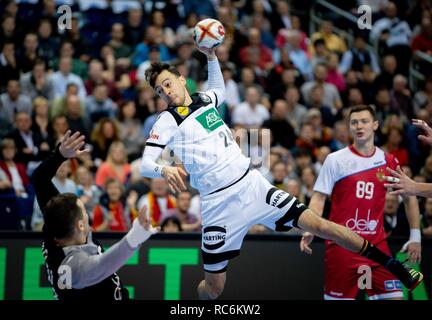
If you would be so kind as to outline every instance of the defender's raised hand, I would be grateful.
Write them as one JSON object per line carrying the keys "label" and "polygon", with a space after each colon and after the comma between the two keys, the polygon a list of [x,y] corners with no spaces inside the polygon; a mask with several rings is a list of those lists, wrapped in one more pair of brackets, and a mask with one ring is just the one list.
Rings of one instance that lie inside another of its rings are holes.
{"label": "defender's raised hand", "polygon": [[424,130],[425,134],[419,135],[418,138],[423,141],[429,144],[430,145],[432,145],[432,129],[425,121],[418,119],[412,119],[412,124],[418,128]]}
{"label": "defender's raised hand", "polygon": [[63,157],[68,158],[74,158],[79,156],[89,151],[88,149],[80,150],[85,144],[85,136],[80,134],[80,132],[75,132],[72,136],[70,130],[68,130],[62,139],[60,143],[59,150]]}

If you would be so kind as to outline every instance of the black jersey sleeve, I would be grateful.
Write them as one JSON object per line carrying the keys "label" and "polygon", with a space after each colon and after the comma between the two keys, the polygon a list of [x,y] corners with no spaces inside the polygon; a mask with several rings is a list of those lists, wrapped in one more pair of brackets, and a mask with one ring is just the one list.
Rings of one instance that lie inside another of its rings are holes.
{"label": "black jersey sleeve", "polygon": [[35,170],[32,176],[32,180],[38,203],[42,211],[43,212],[46,205],[51,198],[59,194],[59,192],[52,182],[51,180],[54,176],[62,163],[67,160],[67,159],[62,156],[59,150],[58,145],[54,152],[51,153]]}

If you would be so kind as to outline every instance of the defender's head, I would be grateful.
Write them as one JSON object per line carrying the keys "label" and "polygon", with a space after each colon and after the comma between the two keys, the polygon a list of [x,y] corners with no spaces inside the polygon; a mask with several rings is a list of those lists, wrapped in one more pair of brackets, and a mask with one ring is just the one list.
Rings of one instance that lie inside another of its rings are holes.
{"label": "defender's head", "polygon": [[49,200],[44,211],[44,219],[47,230],[54,240],[61,245],[61,243],[65,242],[77,244],[84,244],[90,231],[89,221],[87,213],[83,203],[77,196],[71,193],[66,193],[60,194]]}

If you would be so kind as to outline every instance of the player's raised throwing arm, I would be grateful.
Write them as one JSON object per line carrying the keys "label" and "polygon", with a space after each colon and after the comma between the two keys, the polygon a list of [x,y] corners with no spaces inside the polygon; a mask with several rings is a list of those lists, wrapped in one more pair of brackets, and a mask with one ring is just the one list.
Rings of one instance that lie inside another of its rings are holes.
{"label": "player's raised throwing arm", "polygon": [[212,96],[215,95],[215,99],[216,107],[223,103],[226,97],[224,81],[219,62],[215,53],[216,49],[210,49],[203,47],[198,47],[198,50],[205,54],[208,60],[208,89],[207,93]]}

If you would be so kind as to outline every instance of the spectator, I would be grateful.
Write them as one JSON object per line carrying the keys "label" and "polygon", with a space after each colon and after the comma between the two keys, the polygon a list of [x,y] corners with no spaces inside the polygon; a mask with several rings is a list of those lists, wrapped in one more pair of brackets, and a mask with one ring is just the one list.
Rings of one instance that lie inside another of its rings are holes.
{"label": "spectator", "polygon": [[[314,139],[315,143],[319,146],[326,145],[331,141],[332,137],[332,131],[330,127],[323,121],[322,111],[317,108],[311,108],[308,112],[306,118],[306,122],[311,124],[314,128]],[[334,124],[332,122],[331,126]]]}
{"label": "spectator", "polygon": [[[73,53],[73,57],[78,59],[85,63],[88,63],[92,54],[95,52],[94,47],[98,47],[97,43],[88,39],[81,34],[80,23],[77,17],[76,18],[73,14],[71,24],[71,29],[66,29],[66,33],[65,37],[68,42],[72,44]],[[54,26],[57,26],[57,18],[56,16]],[[54,8],[55,15],[57,16],[55,6]]]}
{"label": "spectator", "polygon": [[71,172],[71,161],[69,160],[63,163],[58,169],[56,173],[56,174],[52,180],[53,183],[60,193],[71,193],[76,194],[77,192],[77,187],[74,181],[69,178],[69,176]]}
{"label": "spectator", "polygon": [[347,97],[346,107],[350,108],[351,107],[359,105],[364,104],[364,101],[362,93],[359,88],[349,88],[347,92],[348,92]]}
{"label": "spectator", "polygon": [[136,116],[136,106],[134,101],[124,101],[120,106],[119,116],[120,134],[120,138],[125,146],[129,161],[134,160],[140,157],[144,148],[145,144],[145,138],[142,134],[142,125],[140,121]]}
{"label": "spectator", "polygon": [[343,92],[346,88],[345,81],[343,76],[340,72],[338,68],[339,64],[339,58],[337,54],[333,53],[331,53],[328,57],[328,61],[327,65],[328,67],[328,72],[327,77],[325,81],[327,83],[333,84],[338,90],[339,92]]}
{"label": "spectator", "polygon": [[89,135],[90,125],[87,118],[83,114],[81,107],[81,102],[78,96],[72,95],[67,98],[66,102],[66,106],[65,115],[67,119],[69,129],[73,132],[79,131],[82,134],[88,139]]}
{"label": "spectator", "polygon": [[[52,106],[50,112],[50,117],[54,117],[58,115],[64,115],[66,112],[66,102],[70,96],[78,96],[78,92],[79,90],[78,86],[74,83],[69,83],[66,88],[66,92],[65,96],[56,98],[52,103]],[[85,106],[84,102],[80,98],[80,104],[81,114],[85,116]]]}
{"label": "spectator", "polygon": [[59,115],[55,116],[52,119],[51,124],[48,131],[49,131],[50,139],[50,149],[53,150],[55,149],[57,145],[65,134],[69,128],[68,122],[66,117],[63,113]]}
{"label": "spectator", "polygon": [[[190,211],[191,205],[192,194],[188,191],[184,191],[176,194],[176,202],[177,206],[174,217],[178,219],[180,223],[180,230],[185,232],[196,231],[200,231],[201,224],[201,220],[199,216],[197,216]],[[161,226],[161,229],[163,224],[166,220],[165,218]]]}
{"label": "spectator", "polygon": [[241,125],[246,128],[258,128],[262,125],[265,120],[269,119],[270,115],[267,109],[260,102],[260,93],[258,87],[252,86],[246,89],[246,97],[245,101],[241,103],[233,109],[232,120],[233,124]]}
{"label": "spectator", "polygon": [[393,79],[397,73],[396,72],[398,68],[398,61],[394,55],[386,55],[383,59],[383,69],[381,73],[376,77],[375,82],[375,87],[378,88],[384,87],[390,90],[392,88],[393,84]]}
{"label": "spectator", "polygon": [[22,93],[32,100],[39,96],[41,96],[51,101],[54,97],[54,91],[53,93],[54,86],[51,78],[47,75],[46,70],[45,62],[39,59],[35,61],[32,71],[27,73],[23,74],[20,79],[20,84],[22,89]]}
{"label": "spectator", "polygon": [[346,147],[351,144],[348,126],[344,121],[339,121],[334,124],[333,138],[329,145],[330,148],[332,152],[342,149]]}
{"label": "spectator", "polygon": [[269,182],[279,189],[285,190],[286,188],[286,184],[288,181],[288,176],[287,178],[288,172],[287,165],[282,161],[278,161],[272,165],[271,168],[271,175],[270,180]]}
{"label": "spectator", "polygon": [[306,103],[310,103],[311,92],[313,87],[317,84],[321,85],[324,91],[323,104],[331,108],[332,112],[335,113],[342,107],[342,102],[339,93],[337,89],[333,84],[327,83],[325,81],[328,75],[328,71],[327,66],[323,64],[320,64],[315,67],[314,74],[315,80],[309,81],[302,85],[301,91],[303,98]]}
{"label": "spectator", "polygon": [[[301,125],[299,137],[296,140],[296,157],[299,157],[297,153],[300,152],[300,156],[307,152],[310,155],[316,155],[316,150],[317,146],[315,140],[315,129],[311,123],[306,122]],[[297,164],[299,164],[297,158],[296,158]]]}
{"label": "spectator", "polygon": [[390,91],[384,87],[378,89],[375,98],[375,104],[377,116],[377,120],[381,123],[383,123],[389,114],[394,113],[395,111],[392,106],[391,104],[391,100]]}
{"label": "spectator", "polygon": [[39,43],[37,34],[32,32],[28,32],[25,36],[22,49],[19,53],[19,58],[21,70],[22,72],[26,73],[32,70],[36,61],[38,58],[38,49]]}
{"label": "spectator", "polygon": [[52,81],[54,85],[54,98],[60,98],[65,96],[68,83],[74,83],[78,88],[78,94],[80,98],[84,100],[86,96],[86,92],[83,81],[79,76],[71,72],[72,68],[72,59],[69,57],[61,57],[59,61],[59,71],[55,72],[51,77]]}
{"label": "spectator", "polygon": [[107,45],[111,47],[113,50],[115,59],[125,58],[129,58],[132,52],[131,47],[124,42],[125,35],[124,32],[124,26],[120,23],[114,23],[111,27],[111,36],[110,40]]}
{"label": "spectator", "polygon": [[287,42],[286,46],[288,50],[290,59],[294,65],[301,73],[306,80],[312,77],[312,67],[311,63],[307,54],[301,47],[301,36],[299,31],[295,30],[288,31],[286,36]]}
{"label": "spectator", "polygon": [[372,43],[382,42],[385,47],[384,52],[395,55],[398,62],[398,68],[397,72],[404,75],[408,75],[409,62],[411,57],[410,41],[412,34],[410,27],[407,22],[397,17],[397,7],[395,3],[389,1],[385,7],[385,17],[382,18],[375,22],[370,33],[370,39]]}
{"label": "spectator", "polygon": [[311,59],[311,64],[313,69],[319,64],[323,64],[327,63],[328,59],[329,53],[325,45],[325,41],[321,38],[317,39],[313,42],[314,53]]}
{"label": "spectator", "polygon": [[163,12],[159,10],[154,10],[151,15],[150,20],[150,25],[155,27],[160,34],[162,35],[163,43],[165,45],[170,49],[174,49],[175,45],[175,34],[173,30],[169,27],[166,24],[165,17]]}
{"label": "spectator", "polygon": [[145,35],[142,43],[138,44],[135,49],[133,54],[132,63],[133,67],[138,67],[141,63],[149,59],[149,50],[151,45],[157,45],[159,48],[161,56],[161,61],[167,61],[171,59],[171,55],[170,55],[168,47],[164,44],[163,45],[163,40],[162,31],[155,26],[149,25],[146,30]]}
{"label": "spectator", "polygon": [[431,18],[429,17],[423,17],[422,21],[421,22],[421,32],[413,38],[411,46],[413,52],[418,51],[420,51],[430,55],[432,54],[432,25]]}
{"label": "spectator", "polygon": [[285,92],[285,99],[287,103],[287,119],[291,125],[294,129],[297,135],[300,131],[300,127],[306,118],[307,110],[305,106],[299,103],[300,96],[298,88],[294,86],[288,88]]}
{"label": "spectator", "polygon": [[323,103],[324,97],[324,89],[322,85],[316,84],[311,90],[309,99],[310,103],[306,105],[309,110],[306,116],[306,121],[308,117],[314,115],[310,112],[313,110],[318,110],[320,119],[325,126],[332,127],[335,119],[329,106],[328,106]]}
{"label": "spectator", "polygon": [[39,58],[47,64],[54,60],[57,56],[60,48],[60,42],[58,38],[53,33],[52,26],[50,20],[45,18],[40,20],[38,31],[39,45],[38,50],[38,54]]}
{"label": "spectator", "polygon": [[49,129],[49,112],[48,114],[49,107],[48,100],[43,97],[36,97],[33,102],[33,109],[32,124],[31,131],[41,136],[43,140],[48,141],[50,140],[48,129]]}
{"label": "spectator", "polygon": [[108,89],[105,84],[101,83],[101,84],[96,85],[93,91],[93,94],[87,97],[85,103],[86,115],[91,122],[95,123],[104,118],[109,118],[113,119],[117,113],[117,107],[113,101],[108,97]]}
{"label": "spectator", "polygon": [[2,47],[2,51],[0,55],[0,74],[2,75],[0,78],[0,91],[3,91],[10,79],[11,80],[15,80],[19,79],[20,75],[20,67],[16,58],[15,53],[15,46],[13,42],[5,42]]}
{"label": "spectator", "polygon": [[300,34],[300,45],[301,49],[307,53],[308,53],[308,44],[309,40],[307,34],[303,31],[301,29],[301,22],[299,17],[297,16],[291,16],[292,28],[287,28],[281,29],[276,33],[276,37],[275,42],[277,47],[280,48],[284,46],[286,42],[287,31],[292,30],[298,31]]}
{"label": "spectator", "polygon": [[388,193],[387,192],[385,198],[384,219],[384,228],[387,234],[388,237],[396,227],[397,225],[398,219],[399,197]]}
{"label": "spectator", "polygon": [[149,59],[145,61],[144,61],[139,65],[136,73],[136,77],[138,81],[144,82],[145,80],[145,72],[151,65],[151,63],[158,62],[160,61],[160,51],[159,46],[155,45],[151,45],[149,49],[149,56],[148,54]]}
{"label": "spectator", "polygon": [[[176,46],[177,50],[177,57],[172,63],[175,65],[179,63],[184,63],[189,71],[189,76],[196,82],[201,82],[207,79],[207,65],[205,68],[201,67],[199,60],[194,56],[194,41],[189,40],[182,42],[178,42]],[[218,59],[221,65],[228,64],[236,71],[236,66],[233,67],[233,63],[229,61],[229,52],[227,47],[223,44],[217,47]]]}
{"label": "spectator", "polygon": [[113,119],[103,118],[96,124],[93,130],[91,136],[91,142],[93,146],[92,157],[95,159],[99,159],[98,162],[106,159],[108,150],[112,142],[116,141],[120,141],[119,136],[119,126],[117,121]]}
{"label": "spectator", "polygon": [[33,206],[34,196],[34,192],[33,190],[26,172],[26,168],[24,164],[13,161],[17,152],[15,142],[11,139],[5,139],[0,143],[1,150],[0,169],[6,174],[11,187],[13,188],[16,199],[16,204],[18,215],[23,230],[31,230],[30,224]]}
{"label": "spectator", "polygon": [[79,166],[76,173],[77,183],[77,195],[83,203],[85,207],[87,212],[92,213],[94,209],[99,202],[102,192],[99,188],[95,185],[93,176],[87,167],[83,166]]}
{"label": "spectator", "polygon": [[155,112],[146,119],[143,126],[143,135],[146,141],[149,138],[151,129],[152,129],[153,125],[156,121],[156,120],[160,113],[166,110],[167,106],[166,102],[159,97],[157,97],[156,100],[156,108]]}
{"label": "spectator", "polygon": [[108,150],[108,154],[105,162],[100,165],[96,173],[95,182],[99,187],[103,187],[106,181],[110,178],[116,179],[123,185],[127,183],[129,178],[130,172],[130,166],[127,160],[127,156],[125,148],[122,142],[118,141],[114,141],[110,146]]}
{"label": "spectator", "polygon": [[139,199],[138,204],[138,211],[144,206],[148,207],[147,211],[150,216],[153,226],[158,226],[162,221],[163,217],[169,216],[171,210],[176,208],[176,201],[174,197],[168,193],[168,186],[166,182],[163,178],[153,178],[150,183],[150,192]]}
{"label": "spectator", "polygon": [[26,113],[30,116],[32,112],[32,105],[31,101],[27,95],[21,94],[21,90],[19,82],[16,80],[9,80],[7,86],[7,92],[0,95],[0,116],[2,117],[11,123],[13,123],[15,115],[21,112]]}
{"label": "spectator", "polygon": [[304,195],[301,190],[301,183],[297,180],[299,179],[289,179],[287,183],[286,184],[286,191],[291,195],[295,197],[300,201],[301,201],[303,204],[305,199]]}
{"label": "spectator", "polygon": [[108,96],[114,101],[120,100],[120,94],[117,88],[115,83],[111,80],[106,78],[104,74],[103,64],[98,60],[94,59],[89,62],[88,79],[84,82],[86,90],[88,96],[91,96],[96,86],[102,84],[106,85],[108,90]]}
{"label": "spectator", "polygon": [[49,145],[42,138],[39,134],[35,133],[31,130],[32,122],[31,118],[29,114],[25,112],[17,112],[15,119],[15,123],[16,129],[8,136],[14,140],[17,148],[17,154],[14,160],[25,165],[31,165],[30,171],[34,170],[35,161],[36,162],[42,159],[46,156],[50,149]]}
{"label": "spectator", "polygon": [[143,23],[143,12],[141,8],[130,8],[128,12],[127,22],[126,23],[124,32],[125,34],[125,42],[131,47],[135,47],[140,41],[143,37],[143,32],[144,28]]}
{"label": "spectator", "polygon": [[123,185],[116,179],[108,179],[105,184],[105,192],[100,199],[100,203],[95,206],[92,218],[92,228],[96,231],[113,231],[124,232],[129,230],[131,226],[131,223],[137,215],[137,211],[135,206],[136,200],[136,193],[131,193],[126,200]]}
{"label": "spectator", "polygon": [[277,2],[276,0],[276,8],[275,12],[273,12],[270,20],[273,34],[276,34],[282,30],[288,30],[293,28],[293,23],[291,14],[290,10],[290,6],[288,2],[282,0],[278,0]]}
{"label": "spectator", "polygon": [[354,47],[344,53],[341,61],[339,67],[340,72],[344,74],[349,70],[353,70],[361,73],[365,65],[369,65],[372,69],[375,74],[380,74],[380,68],[378,64],[377,58],[374,53],[369,51],[366,47],[367,42],[363,35],[357,35],[354,40],[353,46]]}
{"label": "spectator", "polygon": [[161,226],[161,231],[167,233],[174,233],[181,232],[183,231],[181,223],[179,219],[175,216],[169,216],[162,221]]}
{"label": "spectator", "polygon": [[389,129],[387,136],[386,144],[380,147],[385,151],[393,155],[398,159],[400,166],[405,166],[409,164],[409,155],[407,149],[402,146],[403,140],[403,131],[399,128],[394,127]]}
{"label": "spectator", "polygon": [[19,38],[16,26],[16,21],[15,16],[9,14],[5,14],[2,18],[1,28],[0,33],[0,46],[6,44],[4,43],[12,42],[14,43]]}
{"label": "spectator", "polygon": [[176,31],[176,43],[190,42],[193,41],[193,30],[196,25],[199,21],[200,20],[198,15],[194,12],[190,12],[185,18],[185,22],[178,27]]}
{"label": "spectator", "polygon": [[[248,66],[252,65],[257,66],[260,70],[262,72],[270,70],[273,66],[273,62],[272,53],[270,49],[261,43],[261,33],[259,29],[255,28],[251,28],[248,32],[248,45],[240,49],[239,56],[240,60],[244,66]],[[252,60],[252,55],[257,55],[256,60]]]}
{"label": "spectator", "polygon": [[286,101],[281,99],[274,102],[273,107],[271,114],[271,119],[264,121],[262,126],[271,130],[273,138],[272,146],[280,146],[284,147],[288,149],[292,148],[295,144],[296,135],[293,128],[287,119],[288,115],[288,109]]}
{"label": "spectator", "polygon": [[305,196],[305,204],[308,205],[311,199],[313,192],[313,187],[315,183],[316,179],[316,174],[313,169],[312,167],[306,167],[301,170],[301,180],[303,184],[302,188],[302,192]]}
{"label": "spectator", "polygon": [[[345,42],[342,38],[337,35],[333,33],[333,22],[326,20],[328,21],[323,21],[320,27],[320,30],[312,35],[310,39],[311,43],[313,44],[315,40],[319,39],[323,39],[325,43],[326,47],[329,51],[334,52],[338,54],[343,54],[347,49]],[[310,46],[310,52],[314,55],[314,50],[312,46]]]}
{"label": "spectator", "polygon": [[407,119],[412,119],[414,116],[411,94],[410,90],[407,87],[408,81],[407,83],[407,78],[401,75],[395,75],[393,82],[393,90],[390,91],[392,109],[396,110],[396,111],[402,115]]}
{"label": "spectator", "polygon": [[88,73],[88,68],[87,63],[75,57],[75,49],[72,42],[68,40],[64,40],[61,45],[59,58],[54,59],[52,66],[54,70],[59,68],[59,63],[60,59],[65,58],[71,58],[71,72],[79,77],[83,80],[87,79]]}
{"label": "spectator", "polygon": [[247,67],[245,67],[241,69],[240,82],[238,85],[240,97],[240,100],[244,100],[246,95],[246,91],[248,87],[255,85],[258,85],[261,91],[264,91],[260,85],[253,68]]}

